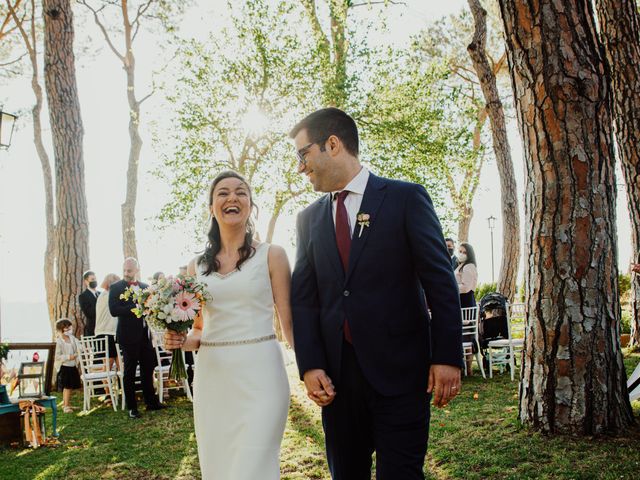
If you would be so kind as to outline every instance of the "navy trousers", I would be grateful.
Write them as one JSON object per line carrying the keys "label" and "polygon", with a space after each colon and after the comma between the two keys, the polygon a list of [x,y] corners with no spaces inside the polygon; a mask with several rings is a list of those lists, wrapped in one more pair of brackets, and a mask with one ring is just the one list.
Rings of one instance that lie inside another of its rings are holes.
{"label": "navy trousers", "polygon": [[427,449],[430,413],[430,395],[423,390],[391,397],[379,395],[371,386],[362,373],[352,345],[344,341],[340,384],[336,386],[336,397],[331,404],[323,408],[322,415],[328,462],[333,480],[371,480],[372,454],[376,451],[376,480],[424,480],[423,465]]}

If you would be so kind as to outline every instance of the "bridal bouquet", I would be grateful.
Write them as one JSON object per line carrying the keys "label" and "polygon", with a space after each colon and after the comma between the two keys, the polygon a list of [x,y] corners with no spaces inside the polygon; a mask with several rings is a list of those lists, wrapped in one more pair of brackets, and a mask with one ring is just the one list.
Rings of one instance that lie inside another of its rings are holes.
{"label": "bridal bouquet", "polygon": [[[196,317],[200,313],[206,302],[211,300],[205,285],[196,281],[195,277],[180,275],[176,277],[170,276],[160,280],[144,289],[134,286],[129,287],[120,297],[125,300],[133,299],[136,304],[132,311],[138,318],[145,317],[147,323],[159,330],[171,330],[178,333],[187,332],[193,324]],[[170,379],[181,380],[187,378],[183,357],[179,350],[174,349],[170,369]]]}

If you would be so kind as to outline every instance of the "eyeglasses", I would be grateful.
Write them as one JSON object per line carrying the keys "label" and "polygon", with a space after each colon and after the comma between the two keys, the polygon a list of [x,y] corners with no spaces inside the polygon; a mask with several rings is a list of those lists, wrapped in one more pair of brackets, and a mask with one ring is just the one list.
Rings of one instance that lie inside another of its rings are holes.
{"label": "eyeglasses", "polygon": [[310,148],[315,143],[311,142],[302,148],[296,151],[296,155],[299,163],[303,165],[306,165],[306,160],[305,156]]}

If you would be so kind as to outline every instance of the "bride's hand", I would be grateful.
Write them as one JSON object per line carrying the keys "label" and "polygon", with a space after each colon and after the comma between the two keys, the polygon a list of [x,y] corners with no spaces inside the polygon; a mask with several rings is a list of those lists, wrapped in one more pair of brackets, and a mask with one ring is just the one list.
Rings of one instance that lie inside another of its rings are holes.
{"label": "bride's hand", "polygon": [[183,332],[184,333],[180,333],[170,330],[166,330],[164,336],[164,348],[168,350],[173,350],[182,348],[186,340],[187,334]]}

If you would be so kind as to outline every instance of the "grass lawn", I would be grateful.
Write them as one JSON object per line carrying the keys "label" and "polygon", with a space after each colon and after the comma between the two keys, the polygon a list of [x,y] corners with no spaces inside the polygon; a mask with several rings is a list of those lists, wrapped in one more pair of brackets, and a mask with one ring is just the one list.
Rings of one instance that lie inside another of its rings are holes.
{"label": "grass lawn", "polygon": [[[638,479],[640,470],[640,429],[636,428],[623,437],[575,439],[568,437],[546,437],[522,428],[517,421],[517,382],[511,382],[506,374],[485,381],[477,374],[463,382],[463,392],[449,408],[432,412],[430,444],[425,470],[428,479],[523,479],[528,478],[551,479]],[[123,413],[101,406],[86,414],[59,414],[60,446],[36,449],[0,449],[0,480],[37,479],[200,479],[190,403],[182,396],[175,396],[168,402],[171,408],[158,412],[143,412],[143,419],[130,421]],[[330,479],[324,458],[323,437],[319,411],[306,397],[301,389],[294,368],[289,366],[292,389],[291,409],[282,449],[281,462],[283,479]],[[626,359],[627,371],[631,372],[640,359],[640,354],[629,354]],[[81,406],[81,394],[75,394],[74,405]],[[640,415],[640,402],[634,405],[636,416]]]}

